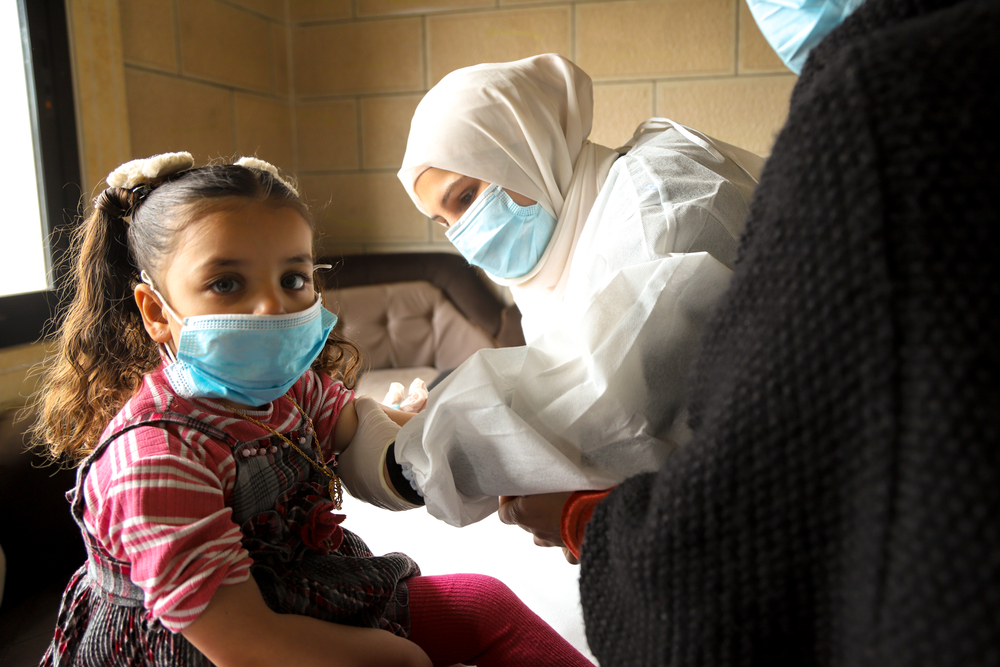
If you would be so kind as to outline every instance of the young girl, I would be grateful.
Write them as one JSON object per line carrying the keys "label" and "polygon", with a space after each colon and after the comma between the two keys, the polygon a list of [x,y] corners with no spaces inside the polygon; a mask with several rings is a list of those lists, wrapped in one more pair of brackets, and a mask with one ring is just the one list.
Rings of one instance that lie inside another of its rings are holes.
{"label": "young girl", "polygon": [[[63,598],[54,638],[42,663],[49,665],[443,665],[590,665],[587,661],[498,581],[479,575],[421,576],[415,563],[398,552],[377,558],[332,512],[340,498],[334,453],[386,449],[398,427],[369,396],[355,399],[352,388],[359,357],[357,347],[331,333],[337,318],[322,307],[313,275],[313,233],[309,214],[293,187],[269,164],[247,157],[233,164],[194,168],[190,154],[176,153],[130,162],[116,169],[75,239],[70,302],[58,343],[58,353],[43,381],[36,434],[54,456],[80,462],[75,490],[68,495],[88,549],[88,563],[73,576]],[[375,471],[357,468],[347,485],[376,485],[393,490],[391,502],[407,506],[408,491],[384,477],[382,462]]]}

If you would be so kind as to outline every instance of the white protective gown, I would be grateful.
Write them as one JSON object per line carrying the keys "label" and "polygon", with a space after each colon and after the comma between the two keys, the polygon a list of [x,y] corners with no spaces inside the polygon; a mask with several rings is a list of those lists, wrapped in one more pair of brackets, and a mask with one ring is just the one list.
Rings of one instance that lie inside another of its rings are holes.
{"label": "white protective gown", "polygon": [[400,430],[396,443],[396,460],[410,469],[432,515],[457,527],[481,520],[498,508],[497,496],[607,488],[635,474],[658,469],[674,448],[685,443],[686,376],[703,322],[726,287],[755,180],[726,154],[713,154],[671,127],[616,160],[587,220],[573,256],[564,299],[559,308],[525,308],[526,330],[544,330],[523,347],[480,350],[431,391],[426,409]]}

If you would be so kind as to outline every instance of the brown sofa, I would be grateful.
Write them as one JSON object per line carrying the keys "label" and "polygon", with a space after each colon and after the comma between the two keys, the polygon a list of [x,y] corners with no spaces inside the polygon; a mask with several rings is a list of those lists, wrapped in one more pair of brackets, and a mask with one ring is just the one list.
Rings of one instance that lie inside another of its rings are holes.
{"label": "brown sofa", "polygon": [[[382,399],[392,380],[408,384],[416,376],[430,383],[439,372],[456,366],[478,348],[523,344],[519,312],[499,299],[470,266],[460,256],[438,253],[333,257],[322,260],[334,265],[333,271],[321,272],[327,306],[339,316],[338,328],[362,348],[364,371],[357,390]],[[25,451],[24,431],[28,421],[14,422],[18,405],[0,411],[0,504],[5,513],[0,525],[0,543],[7,557],[6,587],[0,607],[0,667],[36,666],[51,636],[61,594],[70,574],[86,560],[77,526],[72,521],[63,493],[74,485],[74,471],[44,466],[41,457]]]}
{"label": "brown sofa", "polygon": [[75,471],[46,465],[41,457],[25,451],[24,430],[29,422],[15,420],[22,405],[8,405],[0,411],[0,505],[4,513],[0,525],[0,543],[6,555],[5,587],[0,612],[0,667],[19,667],[37,664],[51,637],[61,592],[72,572],[85,561],[85,553],[79,532],[69,513],[68,505],[63,494],[74,485]]}

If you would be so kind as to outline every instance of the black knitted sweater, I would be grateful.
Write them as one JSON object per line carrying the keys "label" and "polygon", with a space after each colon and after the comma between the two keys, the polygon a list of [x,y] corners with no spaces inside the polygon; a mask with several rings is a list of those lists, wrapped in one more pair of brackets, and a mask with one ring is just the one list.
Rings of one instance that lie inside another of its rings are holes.
{"label": "black knitted sweater", "polygon": [[790,112],[756,192],[731,287],[706,329],[691,381],[692,443],[673,456],[661,471],[627,480],[599,506],[585,533],[580,584],[588,640],[601,665],[811,666],[1000,665],[1000,209],[1000,84],[1000,3],[996,0],[870,0],[813,51],[792,96]]}

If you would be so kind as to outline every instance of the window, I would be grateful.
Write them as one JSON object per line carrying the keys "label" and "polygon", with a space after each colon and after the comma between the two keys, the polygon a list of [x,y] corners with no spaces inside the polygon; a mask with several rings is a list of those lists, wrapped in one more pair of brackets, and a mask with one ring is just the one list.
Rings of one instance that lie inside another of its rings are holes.
{"label": "window", "polygon": [[5,166],[0,171],[3,208],[0,262],[0,348],[39,340],[47,321],[55,315],[55,290],[61,279],[52,260],[68,247],[68,231],[76,214],[80,191],[80,182],[66,15],[62,0],[18,0],[0,7],[0,67],[3,71],[4,129],[1,141]]}

